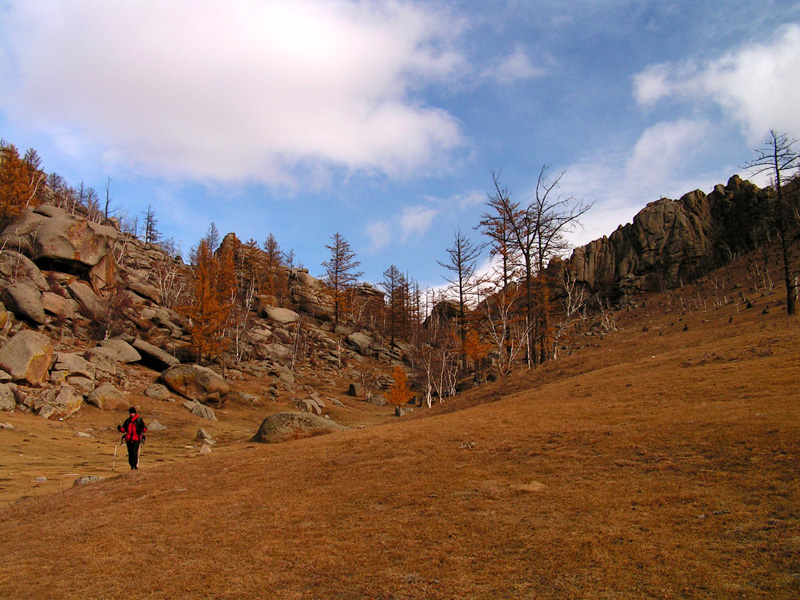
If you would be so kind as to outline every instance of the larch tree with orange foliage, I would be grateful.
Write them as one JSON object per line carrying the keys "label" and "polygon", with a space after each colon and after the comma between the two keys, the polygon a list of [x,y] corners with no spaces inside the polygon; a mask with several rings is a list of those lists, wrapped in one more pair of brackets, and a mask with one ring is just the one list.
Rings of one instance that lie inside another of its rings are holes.
{"label": "larch tree with orange foliage", "polygon": [[20,214],[29,207],[40,205],[42,198],[42,192],[46,178],[45,174],[40,170],[41,160],[33,149],[26,151],[24,159],[20,157],[18,151],[14,145],[7,145],[0,140],[0,225],[4,225]]}
{"label": "larch tree with orange foliage", "polygon": [[476,330],[468,330],[465,336],[462,349],[467,359],[472,361],[475,371],[478,371],[480,363],[488,355],[491,345],[482,341]]}
{"label": "larch tree with orange foliage", "polygon": [[203,239],[195,252],[194,283],[190,304],[181,310],[190,320],[189,328],[193,346],[200,360],[210,361],[228,347],[229,341],[223,334],[229,322],[231,313],[231,301],[230,276],[225,272],[227,268],[233,269],[232,258],[229,265],[224,260],[218,261],[211,252],[208,241]]}
{"label": "larch tree with orange foliage", "polygon": [[413,393],[409,387],[408,378],[404,369],[399,366],[394,366],[393,375],[394,382],[388,391],[387,398],[387,402],[395,405],[399,408],[408,403],[413,397]]}

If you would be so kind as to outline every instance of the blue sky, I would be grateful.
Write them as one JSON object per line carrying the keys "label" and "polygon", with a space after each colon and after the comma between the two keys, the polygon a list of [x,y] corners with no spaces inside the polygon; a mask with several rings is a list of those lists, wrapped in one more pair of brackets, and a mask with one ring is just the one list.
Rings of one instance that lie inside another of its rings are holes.
{"label": "blue sky", "polygon": [[271,0],[25,0],[0,3],[0,136],[21,148],[36,147],[47,171],[103,190],[110,175],[113,204],[134,218],[153,206],[162,235],[174,238],[186,252],[214,222],[220,231],[263,242],[270,232],[315,275],[321,275],[331,235],[339,231],[357,254],[366,281],[377,283],[392,263],[428,288],[443,284],[445,254],[458,228],[473,235],[496,170],[517,201],[530,196],[543,163],[555,174],[565,171],[560,192],[597,203],[571,238],[575,245],[609,234],[651,201],[724,182],[748,160],[772,128],[800,138],[800,3],[777,0],[706,2],[613,0],[458,2]]}

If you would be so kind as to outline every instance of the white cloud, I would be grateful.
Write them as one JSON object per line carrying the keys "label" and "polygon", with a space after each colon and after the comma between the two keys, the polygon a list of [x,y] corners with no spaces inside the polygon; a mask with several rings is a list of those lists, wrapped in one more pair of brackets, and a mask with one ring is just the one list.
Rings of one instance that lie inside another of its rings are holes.
{"label": "white cloud", "polygon": [[365,232],[371,243],[369,251],[373,253],[378,252],[387,246],[392,240],[390,227],[386,223],[379,221],[369,223],[366,227]]}
{"label": "white cloud", "polygon": [[485,191],[478,190],[474,190],[463,194],[455,194],[448,198],[442,198],[426,195],[425,200],[436,204],[442,206],[447,210],[451,211],[455,209],[464,209],[476,206],[481,204],[487,200],[487,196]]}
{"label": "white cloud", "polygon": [[770,129],[787,132],[794,136],[800,135],[800,113],[796,106],[797,91],[800,87],[800,25],[794,24],[779,29],[771,42],[748,45],[701,65],[694,63],[652,65],[634,77],[634,96],[640,106],[649,107],[661,100],[672,97],[679,99],[711,101],[716,104],[733,120],[739,124],[751,143],[761,142]]}
{"label": "white cloud", "polygon": [[637,141],[625,167],[625,171],[628,185],[635,184],[639,188],[643,183],[650,186],[661,185],[675,177],[676,172],[703,149],[711,128],[710,124],[704,121],[680,120],[671,122],[660,122],[644,131]]}
{"label": "white cloud", "polygon": [[401,232],[400,237],[401,241],[406,241],[410,238],[419,238],[429,229],[434,219],[440,212],[436,210],[422,206],[416,206],[414,207],[404,207],[399,218],[399,223]]}
{"label": "white cloud", "polygon": [[648,203],[663,197],[676,199],[690,190],[698,188],[709,191],[714,184],[725,181],[732,172],[725,175],[703,171],[696,159],[715,143],[712,126],[706,121],[679,120],[658,123],[643,132],[631,149],[580,161],[568,168],[560,186],[564,192],[587,201],[598,201],[582,220],[583,228],[575,231],[569,236],[572,243],[577,246],[610,234],[619,226],[629,222]]}
{"label": "white cloud", "polygon": [[532,79],[544,75],[547,71],[542,67],[534,65],[521,44],[517,44],[513,53],[497,61],[490,67],[483,71],[482,78],[491,79],[503,84],[512,83],[521,80]]}
{"label": "white cloud", "polygon": [[13,1],[0,22],[0,76],[4,82],[0,106],[12,119],[46,130],[58,129],[62,138],[74,140],[123,165],[143,167],[150,172],[222,180],[246,179],[290,186],[299,175],[321,163],[333,168],[403,177],[440,168],[465,142],[458,121],[444,110],[423,104],[415,94],[420,86],[451,80],[464,64],[454,44],[462,26],[443,12],[411,1],[279,0],[173,0],[169,2],[54,0],[48,3]]}

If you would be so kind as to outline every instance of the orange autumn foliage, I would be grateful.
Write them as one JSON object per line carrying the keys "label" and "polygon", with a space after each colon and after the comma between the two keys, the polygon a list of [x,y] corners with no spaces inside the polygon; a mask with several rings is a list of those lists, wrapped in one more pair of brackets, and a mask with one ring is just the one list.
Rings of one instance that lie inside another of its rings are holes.
{"label": "orange autumn foliage", "polygon": [[233,263],[231,257],[223,255],[218,259],[213,256],[206,240],[202,240],[197,250],[193,292],[190,304],[180,309],[190,320],[190,332],[192,344],[200,359],[210,360],[226,349],[231,341],[223,336],[231,314],[232,291],[231,284],[235,285],[235,279],[232,275]]}
{"label": "orange autumn foliage", "polygon": [[399,406],[405,405],[413,398],[413,394],[409,387],[408,380],[405,370],[401,366],[396,366],[393,371],[394,384],[390,388],[387,395],[387,401],[392,404]]}

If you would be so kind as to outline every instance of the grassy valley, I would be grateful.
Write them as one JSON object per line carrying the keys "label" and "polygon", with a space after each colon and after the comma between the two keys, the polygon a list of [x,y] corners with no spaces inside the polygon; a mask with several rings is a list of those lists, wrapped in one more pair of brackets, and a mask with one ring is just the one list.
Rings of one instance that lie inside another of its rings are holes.
{"label": "grassy valley", "polygon": [[[123,449],[111,474],[113,414],[91,423],[96,439],[71,437],[99,414],[88,407],[67,422],[48,422],[30,414],[6,414],[14,429],[0,432],[0,457],[9,470],[22,469],[18,454],[27,455],[26,470],[11,488],[5,475],[0,585],[8,598],[304,598],[380,599],[423,598],[796,598],[800,593],[800,521],[797,459],[800,452],[798,322],[781,312],[781,293],[755,293],[746,281],[746,263],[742,261],[737,275],[752,307],[738,301],[712,307],[714,273],[696,286],[637,298],[637,307],[615,312],[618,332],[579,338],[573,352],[541,368],[522,372],[397,420],[388,410],[349,399],[332,382],[331,391],[347,402],[331,415],[354,428],[342,433],[272,445],[248,442],[264,413],[279,407],[225,406],[230,411],[206,427],[218,441],[212,454],[199,454],[193,436],[197,421],[165,403],[143,404],[142,415],[168,425],[167,432],[150,435],[138,473],[126,473]],[[86,486],[70,486],[77,473],[105,475],[106,479]],[[48,483],[31,482],[44,472]]]}

